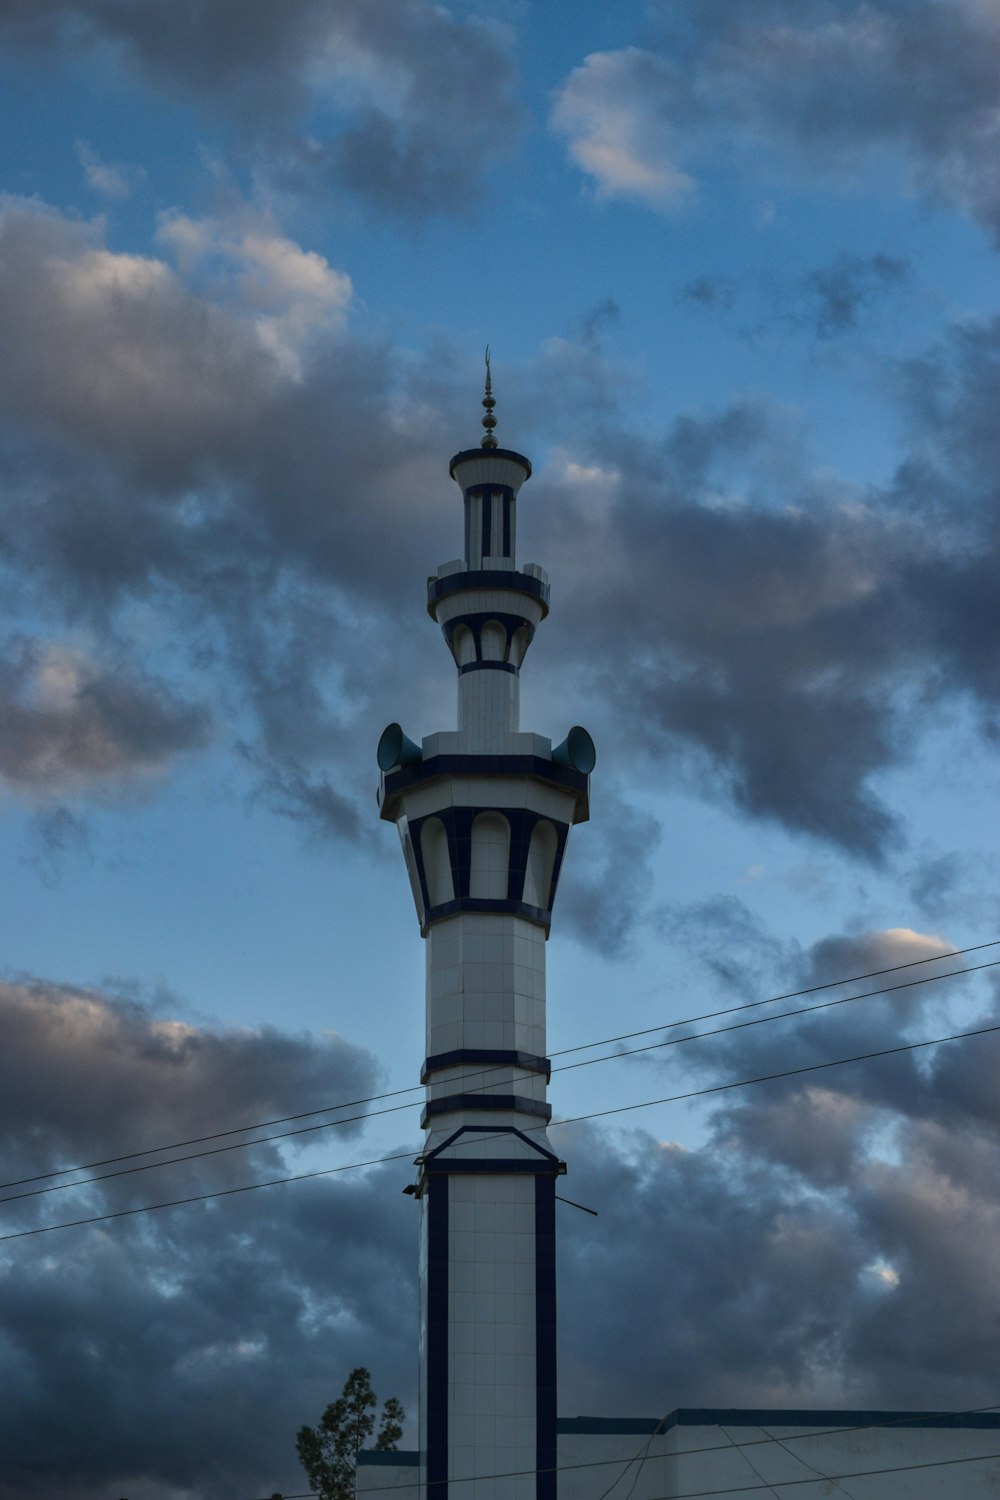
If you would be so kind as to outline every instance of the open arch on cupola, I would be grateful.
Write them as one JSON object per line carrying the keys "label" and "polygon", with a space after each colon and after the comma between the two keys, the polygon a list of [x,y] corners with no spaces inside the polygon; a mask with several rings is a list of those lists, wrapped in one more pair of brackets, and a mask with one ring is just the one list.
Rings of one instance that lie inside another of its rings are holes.
{"label": "open arch on cupola", "polygon": [[489,620],[483,625],[481,633],[481,652],[483,661],[503,661],[505,657],[507,644],[507,633],[503,624],[496,620]]}
{"label": "open arch on cupola", "polygon": [[454,630],[451,643],[453,655],[457,665],[460,667],[476,660],[476,642],[472,631],[467,625],[457,624]]}
{"label": "open arch on cupola", "polygon": [[454,899],[455,894],[447,833],[441,820],[431,816],[424,821],[420,834],[421,852],[429,906],[433,908]]}
{"label": "open arch on cupola", "polygon": [[506,818],[496,812],[486,812],[477,816],[472,823],[469,894],[471,898],[506,900],[508,892],[508,876],[510,852],[510,828]]}
{"label": "open arch on cupola", "polygon": [[536,824],[531,835],[527,859],[522,899],[525,903],[544,910],[550,909],[552,880],[558,845],[558,837],[555,827],[548,821],[543,819]]}

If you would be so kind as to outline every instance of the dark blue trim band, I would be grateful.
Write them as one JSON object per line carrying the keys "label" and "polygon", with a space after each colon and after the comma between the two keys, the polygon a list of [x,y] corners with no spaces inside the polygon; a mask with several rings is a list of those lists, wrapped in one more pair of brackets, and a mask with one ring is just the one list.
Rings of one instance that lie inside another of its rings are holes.
{"label": "dark blue trim band", "polygon": [[493,777],[529,775],[585,795],[590,781],[588,775],[543,757],[531,755],[459,754],[440,754],[384,773],[386,790],[400,791],[411,785],[445,775],[468,774]]}
{"label": "dark blue trim band", "polygon": [[454,469],[460,464],[471,460],[496,459],[512,460],[523,466],[527,478],[531,476],[532,470],[530,462],[526,457],[515,451],[501,448],[489,449],[479,448],[468,450],[462,450],[452,457],[449,466],[449,476],[455,478]]}
{"label": "dark blue trim band", "polygon": [[490,914],[513,914],[542,927],[548,934],[551,924],[551,914],[522,901],[496,898],[461,897],[426,910],[421,928],[421,935],[426,936],[432,924],[463,912]]}
{"label": "dark blue trim band", "polygon": [[[481,556],[485,558],[491,554],[492,508],[493,496],[490,488],[477,487],[481,502]],[[477,491],[471,490],[465,493],[469,496]]]}
{"label": "dark blue trim band", "polygon": [[475,1111],[515,1111],[538,1118],[548,1123],[552,1116],[551,1106],[546,1103],[523,1096],[511,1094],[460,1093],[429,1100],[422,1109],[421,1128],[426,1128],[428,1121],[432,1118],[462,1110]]}
{"label": "dark blue trim band", "polygon": [[409,1450],[360,1450],[356,1455],[356,1462],[358,1466],[364,1467],[371,1466],[375,1467],[384,1466],[418,1466],[420,1461],[419,1451]]}
{"label": "dark blue trim band", "polygon": [[519,668],[511,663],[492,660],[482,660],[463,664],[458,667],[458,676],[467,673],[487,669],[510,673],[515,675],[519,674]]}
{"label": "dark blue trim band", "polygon": [[517,1050],[464,1048],[428,1056],[422,1066],[420,1080],[424,1085],[432,1072],[461,1066],[500,1067],[507,1066],[544,1075],[547,1082],[551,1074],[551,1062],[549,1058]]}
{"label": "dark blue trim band", "polygon": [[428,579],[428,612],[435,618],[435,605],[440,599],[458,592],[489,589],[509,591],[526,594],[539,600],[543,607],[543,618],[548,612],[550,597],[550,586],[532,575],[512,570],[470,570]]}
{"label": "dark blue trim band", "polygon": [[557,1418],[557,1432],[562,1435],[609,1435],[636,1436],[654,1434],[659,1426],[665,1432],[672,1419],[652,1418],[608,1418],[584,1417]]}
{"label": "dark blue trim band", "polygon": [[536,1500],[556,1500],[557,1480],[557,1331],[556,1326],[555,1177],[538,1175],[535,1180],[536,1415]]}
{"label": "dark blue trim band", "polygon": [[452,1147],[462,1136],[480,1134],[493,1136],[508,1135],[517,1138],[537,1156],[545,1161],[560,1174],[565,1172],[565,1166],[552,1151],[514,1126],[488,1125],[471,1125],[467,1124],[456,1129],[439,1145],[425,1155],[415,1158],[418,1165],[425,1166],[439,1158],[442,1152]]}
{"label": "dark blue trim band", "polygon": [[559,1176],[566,1174],[565,1164],[558,1162],[536,1161],[524,1158],[470,1158],[466,1160],[455,1158],[445,1158],[427,1162],[423,1169],[428,1178],[443,1175],[509,1175],[513,1174]]}
{"label": "dark blue trim band", "polygon": [[434,1485],[436,1500],[445,1500],[448,1485],[449,1311],[448,1267],[449,1263],[449,1184],[446,1177],[435,1177],[428,1183],[426,1345],[426,1364],[425,1387],[426,1402],[427,1482]]}
{"label": "dark blue trim band", "polygon": [[1000,1413],[945,1413],[843,1409],[689,1409],[679,1408],[664,1418],[604,1418],[583,1416],[557,1419],[557,1432],[562,1435],[604,1435],[639,1436],[668,1431],[678,1426],[710,1426],[793,1427],[835,1432],[838,1428],[863,1427],[871,1429],[901,1427],[912,1429],[1000,1429]]}
{"label": "dark blue trim band", "polygon": [[1000,1428],[1000,1415],[993,1413],[918,1413],[903,1411],[818,1410],[728,1409],[682,1409],[675,1410],[664,1424],[665,1428],[676,1425],[704,1425],[793,1426],[832,1428],[847,1426],[880,1427],[905,1426],[906,1430],[925,1428],[957,1429],[970,1428]]}

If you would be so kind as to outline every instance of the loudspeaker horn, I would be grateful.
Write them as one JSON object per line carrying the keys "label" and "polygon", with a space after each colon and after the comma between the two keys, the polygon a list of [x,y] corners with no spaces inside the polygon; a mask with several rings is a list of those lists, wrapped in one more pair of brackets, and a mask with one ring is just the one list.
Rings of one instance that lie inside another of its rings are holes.
{"label": "loudspeaker horn", "polygon": [[596,763],[596,749],[592,738],[586,729],[577,725],[572,727],[563,742],[552,749],[551,756],[553,762],[566,766],[584,774],[590,774]]}
{"label": "loudspeaker horn", "polygon": [[381,771],[387,772],[397,767],[405,767],[419,762],[422,758],[422,748],[407,737],[398,723],[391,723],[385,729],[379,739],[377,750],[377,762]]}

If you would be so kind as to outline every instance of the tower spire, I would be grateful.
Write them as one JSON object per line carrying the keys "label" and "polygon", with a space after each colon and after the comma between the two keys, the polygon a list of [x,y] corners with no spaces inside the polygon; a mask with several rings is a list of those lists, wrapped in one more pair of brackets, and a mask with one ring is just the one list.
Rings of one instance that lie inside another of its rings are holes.
{"label": "tower spire", "polygon": [[482,425],[486,430],[486,434],[481,441],[481,447],[485,449],[496,449],[498,445],[493,429],[497,426],[497,420],[493,413],[496,402],[492,394],[490,358],[490,350],[488,345],[485,351],[485,362],[486,372],[484,397],[482,404],[486,410],[486,414],[482,420]]}

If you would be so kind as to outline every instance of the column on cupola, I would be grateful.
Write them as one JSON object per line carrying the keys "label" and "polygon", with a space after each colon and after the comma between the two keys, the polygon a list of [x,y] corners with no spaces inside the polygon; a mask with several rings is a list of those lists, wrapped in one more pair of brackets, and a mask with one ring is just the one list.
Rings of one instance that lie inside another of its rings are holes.
{"label": "column on cupola", "polygon": [[516,564],[516,509],[519,490],[532,472],[527,458],[497,445],[488,363],[483,445],[456,454],[449,468],[463,495],[465,557],[442,565],[428,581],[428,611],[441,627],[458,673],[458,728],[426,736],[419,747],[390,725],[379,745],[381,816],[397,824],[426,950],[426,1050],[421,1077],[427,1089],[422,1121],[425,1137],[414,1193],[421,1205],[421,1450],[428,1500],[554,1500],[556,1487],[555,1182],[566,1169],[548,1142],[545,945],[569,828],[588,817],[592,742],[578,727],[561,746],[519,729],[519,674],[536,629],[549,611],[549,583],[541,567]]}

